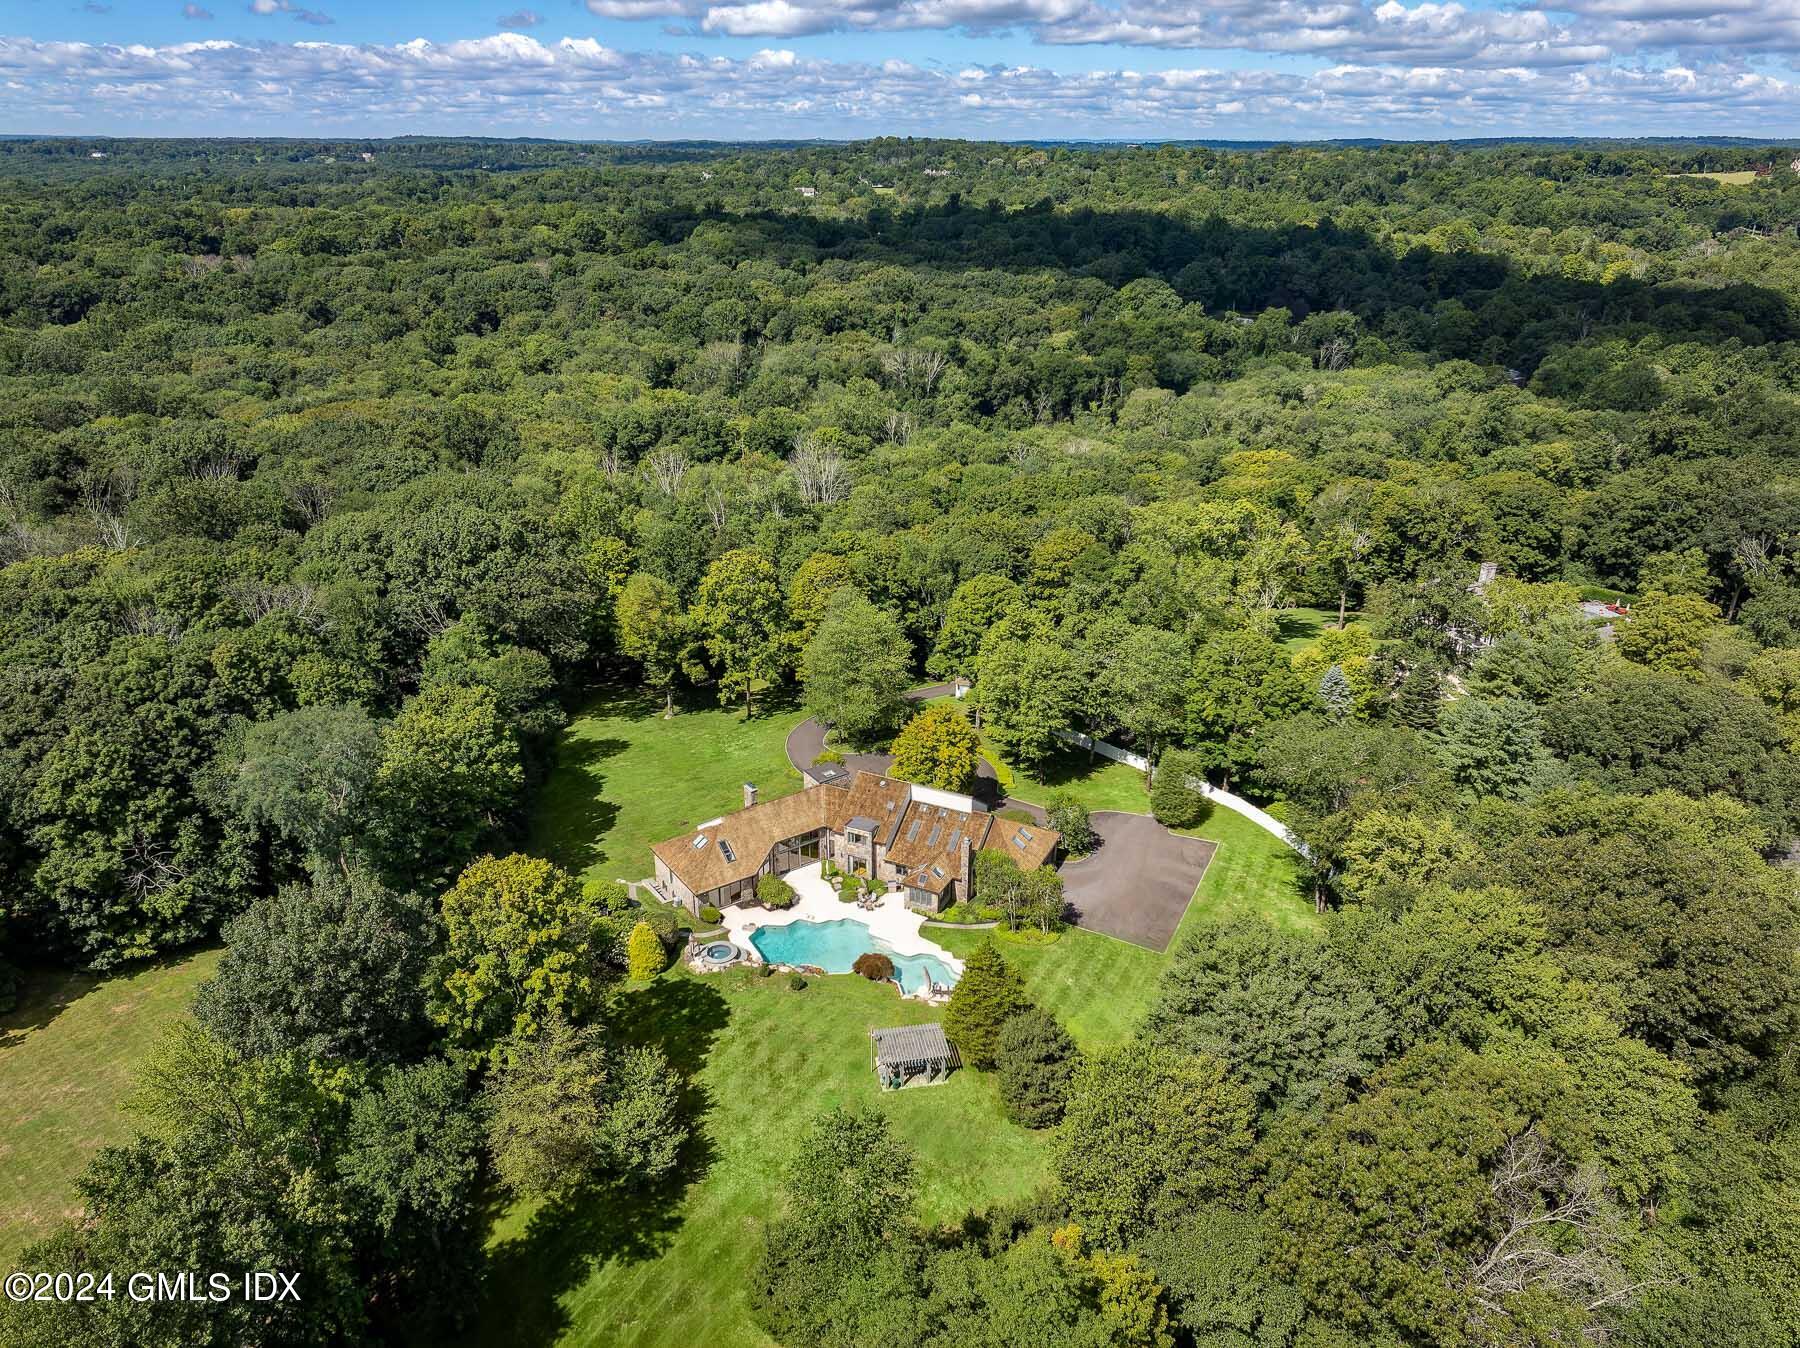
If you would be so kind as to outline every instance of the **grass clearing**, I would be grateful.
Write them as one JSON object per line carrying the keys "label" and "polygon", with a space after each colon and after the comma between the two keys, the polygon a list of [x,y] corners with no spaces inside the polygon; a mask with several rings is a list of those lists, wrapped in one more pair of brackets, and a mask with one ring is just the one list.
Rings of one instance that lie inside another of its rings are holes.
{"label": "grass clearing", "polygon": [[9,1267],[21,1250],[75,1210],[74,1180],[98,1148],[126,1140],[132,1129],[120,1106],[144,1058],[163,1033],[189,1009],[196,988],[212,974],[221,952],[212,950],[169,960],[104,979],[91,974],[51,971],[27,975],[18,1008],[0,1019],[0,1267]]}
{"label": "grass clearing", "polygon": [[1739,186],[1755,182],[1758,175],[1754,170],[1742,170],[1738,171],[1724,171],[1673,173],[1665,176],[1673,178],[1692,178],[1707,179],[1725,185]]}
{"label": "grass clearing", "polygon": [[570,722],[563,735],[558,760],[542,792],[528,850],[553,861],[582,878],[639,880],[652,873],[651,845],[742,806],[742,782],[753,782],[764,801],[793,793],[803,784],[784,753],[786,736],[802,715],[791,706],[764,698],[757,715],[746,721],[740,709],[703,705],[681,708],[673,718],[663,719],[661,701],[638,690],[615,688],[602,689]]}
{"label": "grass clearing", "polygon": [[[944,1086],[883,1094],[872,1076],[868,1029],[937,1019],[941,1013],[853,976],[820,977],[798,992],[742,969],[705,977],[678,970],[619,997],[617,1023],[628,1037],[661,1045],[692,1082],[698,1124],[681,1186],[651,1197],[589,1196],[555,1211],[519,1205],[497,1214],[491,1238],[494,1263],[477,1342],[652,1348],[770,1348],[750,1320],[745,1286],[799,1131],[818,1113],[839,1104],[868,1103],[883,1109],[918,1157],[918,1217],[933,1224],[1034,1192],[1047,1180],[1046,1138],[1006,1122],[991,1076],[961,1070]],[[787,707],[747,722],[735,711],[699,708],[663,722],[654,699],[613,689],[598,696],[567,728],[564,753],[543,795],[535,848],[577,872],[623,876],[648,870],[650,843],[740,804],[740,781],[756,780],[765,799],[801,785],[785,759],[785,736],[801,714]],[[1167,956],[1095,933],[1072,930],[1050,945],[1002,944],[1034,996],[1088,1049],[1124,1041],[1152,999]],[[1287,927],[1314,924],[1291,854],[1280,842],[1228,810],[1217,809],[1194,833],[1220,845],[1183,919],[1182,933],[1209,920],[1254,910]],[[1055,789],[1069,789],[1093,809],[1146,810],[1142,773],[1075,750],[1052,761],[1039,777],[1016,777],[1020,798],[1042,802]],[[933,929],[931,938],[961,956],[987,938],[986,932]]]}
{"label": "grass clearing", "polygon": [[[1316,639],[1326,630],[1337,626],[1338,616],[1335,608],[1299,607],[1280,611],[1277,615],[1277,639],[1282,648],[1290,653]],[[1349,610],[1345,618],[1346,624],[1360,621],[1363,615],[1358,610]]]}
{"label": "grass clearing", "polygon": [[875,1105],[917,1154],[917,1215],[928,1224],[954,1221],[967,1211],[1032,1193],[1047,1177],[1044,1138],[1005,1121],[991,1077],[963,1070],[941,1086],[883,1093],[873,1076],[869,1029],[936,1019],[938,1012],[854,976],[819,977],[797,993],[782,979],[735,970],[702,977],[677,970],[620,998],[620,1020],[628,1035],[661,1045],[692,1077],[701,1113],[685,1189],[645,1202],[589,1199],[569,1213],[544,1213],[523,1205],[501,1216],[492,1239],[491,1299],[477,1340],[495,1344],[635,1345],[639,1348],[766,1348],[770,1341],[751,1323],[745,1283],[760,1248],[762,1226],[775,1209],[784,1165],[800,1132],[817,1113],[838,1105]]}

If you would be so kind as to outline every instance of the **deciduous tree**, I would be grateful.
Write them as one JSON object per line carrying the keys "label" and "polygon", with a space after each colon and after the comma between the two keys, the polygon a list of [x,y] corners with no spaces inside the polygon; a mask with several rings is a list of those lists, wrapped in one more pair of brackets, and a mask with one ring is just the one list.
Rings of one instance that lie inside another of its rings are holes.
{"label": "deciduous tree", "polygon": [[697,593],[692,615],[703,637],[708,654],[720,669],[720,698],[729,703],[741,694],[747,715],[751,710],[754,684],[778,678],[785,664],[783,648],[785,605],[773,565],[765,554],[753,548],[739,548],[723,555],[709,567]]}
{"label": "deciduous tree", "polygon": [[951,791],[964,792],[973,786],[980,764],[980,734],[955,705],[945,704],[928,705],[904,725],[892,743],[892,774],[904,780]]}
{"label": "deciduous tree", "polygon": [[592,933],[598,914],[572,877],[547,861],[518,855],[481,858],[467,867],[441,901],[446,940],[434,988],[433,1016],[460,1048],[478,1062],[505,1057],[505,1040],[531,1036],[553,1014],[579,1021],[594,1008],[601,988],[601,973]]}
{"label": "deciduous tree", "polygon": [[897,622],[848,585],[833,594],[825,614],[801,658],[801,679],[805,706],[811,714],[854,744],[867,744],[899,724],[905,709],[904,691],[908,681],[909,648]]}

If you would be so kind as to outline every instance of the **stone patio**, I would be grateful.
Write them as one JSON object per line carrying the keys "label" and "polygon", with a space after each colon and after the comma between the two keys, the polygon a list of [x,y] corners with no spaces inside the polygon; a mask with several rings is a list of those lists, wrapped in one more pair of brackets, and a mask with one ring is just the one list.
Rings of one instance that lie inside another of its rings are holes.
{"label": "stone patio", "polygon": [[760,956],[748,937],[759,928],[783,926],[797,922],[822,922],[849,919],[865,924],[883,944],[900,955],[929,955],[939,959],[960,976],[964,966],[960,960],[922,934],[921,928],[926,916],[906,908],[903,892],[882,895],[878,906],[869,910],[839,900],[835,887],[823,877],[821,863],[813,863],[788,873],[783,877],[797,892],[796,904],[782,911],[753,906],[732,905],[722,910],[721,920],[731,939],[751,962],[760,962]]}

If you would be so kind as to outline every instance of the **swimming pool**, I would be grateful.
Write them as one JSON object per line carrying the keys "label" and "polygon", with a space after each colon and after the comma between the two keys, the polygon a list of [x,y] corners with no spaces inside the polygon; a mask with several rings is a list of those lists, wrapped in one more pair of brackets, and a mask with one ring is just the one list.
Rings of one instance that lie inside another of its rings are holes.
{"label": "swimming pool", "polygon": [[953,986],[960,976],[942,959],[929,954],[902,955],[874,935],[868,925],[850,918],[828,921],[799,921],[777,926],[762,927],[751,933],[749,939],[768,964],[813,965],[830,973],[851,973],[856,957],[871,950],[887,955],[894,963],[896,975],[904,992],[910,995],[925,989],[927,979],[944,986]]}

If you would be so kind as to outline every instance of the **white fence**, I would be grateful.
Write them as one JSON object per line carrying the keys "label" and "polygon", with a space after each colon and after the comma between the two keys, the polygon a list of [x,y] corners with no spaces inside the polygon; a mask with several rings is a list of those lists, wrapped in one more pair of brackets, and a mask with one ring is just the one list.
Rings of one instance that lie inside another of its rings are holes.
{"label": "white fence", "polygon": [[[1186,785],[1208,799],[1244,817],[1303,855],[1309,855],[1308,850],[1298,837],[1278,820],[1250,802],[1228,791],[1215,787],[1203,779],[1189,776]],[[1057,731],[1057,738],[1147,773],[1151,765],[1146,758],[1079,732]]]}
{"label": "white fence", "polygon": [[1145,756],[1135,754],[1103,741],[1098,741],[1085,734],[1071,731],[1056,731],[1057,738],[1098,754],[1108,759],[1125,764],[1141,771],[1148,771],[1151,766]]}

